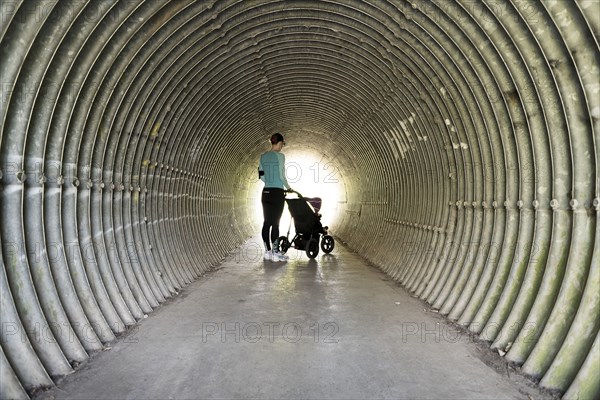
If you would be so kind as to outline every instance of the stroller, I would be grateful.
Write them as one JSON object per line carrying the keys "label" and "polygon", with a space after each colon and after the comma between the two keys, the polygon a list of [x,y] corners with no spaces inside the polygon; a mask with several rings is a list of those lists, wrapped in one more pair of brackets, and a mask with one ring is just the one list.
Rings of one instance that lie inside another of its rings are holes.
{"label": "stroller", "polygon": [[291,224],[288,230],[287,236],[280,236],[278,240],[278,250],[285,254],[290,247],[305,251],[308,257],[312,259],[316,258],[319,252],[319,246],[325,254],[333,251],[335,244],[333,237],[328,234],[328,227],[321,224],[321,215],[319,212],[321,205],[321,198],[306,198],[296,191],[287,191],[286,194],[295,193],[298,198],[292,198],[286,197],[286,201],[294,223],[295,229],[295,235],[291,241],[289,239]]}

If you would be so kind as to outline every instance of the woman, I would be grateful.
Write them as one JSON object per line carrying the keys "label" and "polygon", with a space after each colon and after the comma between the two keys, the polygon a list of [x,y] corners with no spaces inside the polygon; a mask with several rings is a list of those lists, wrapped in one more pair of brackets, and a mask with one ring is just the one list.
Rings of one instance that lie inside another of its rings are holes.
{"label": "woman", "polygon": [[285,190],[291,190],[285,175],[285,157],[281,150],[285,144],[284,137],[279,133],[275,133],[270,137],[271,150],[266,152],[261,155],[258,169],[259,177],[265,184],[262,192],[261,201],[263,209],[264,221],[262,231],[262,238],[264,243],[265,249],[264,259],[275,261],[285,261],[289,258],[279,251],[277,242],[279,235],[279,223],[283,212],[285,200]]}

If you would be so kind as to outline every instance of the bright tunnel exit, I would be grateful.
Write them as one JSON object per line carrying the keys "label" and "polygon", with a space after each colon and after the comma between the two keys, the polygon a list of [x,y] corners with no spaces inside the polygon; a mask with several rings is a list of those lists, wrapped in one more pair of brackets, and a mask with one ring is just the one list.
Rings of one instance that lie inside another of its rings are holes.
{"label": "bright tunnel exit", "polygon": [[[331,235],[335,235],[335,229],[341,208],[340,204],[346,201],[346,192],[342,173],[338,165],[331,159],[324,155],[319,154],[316,149],[302,149],[297,146],[286,146],[283,151],[286,158],[285,170],[287,179],[292,189],[300,193],[303,197],[312,198],[318,197],[322,199],[321,208],[319,212],[322,216],[322,224],[329,227]],[[263,220],[263,213],[260,195],[258,195],[264,186],[263,182],[257,179],[256,186],[253,190],[257,194],[255,198],[255,218],[256,232],[260,232]],[[290,231],[290,239],[295,233],[293,221],[286,204],[280,223],[280,235],[285,235]],[[292,193],[286,196],[296,197]]]}

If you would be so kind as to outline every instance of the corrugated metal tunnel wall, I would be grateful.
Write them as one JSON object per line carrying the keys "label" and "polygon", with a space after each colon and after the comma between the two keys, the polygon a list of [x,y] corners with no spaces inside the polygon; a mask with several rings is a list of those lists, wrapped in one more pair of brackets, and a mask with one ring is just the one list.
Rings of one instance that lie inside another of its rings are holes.
{"label": "corrugated metal tunnel wall", "polygon": [[256,163],[270,133],[281,131],[295,147],[305,144],[338,166],[345,190],[334,234],[447,317],[482,337],[543,386],[565,392],[565,398],[600,398],[600,344],[598,191],[600,94],[598,37],[600,10],[598,1],[345,0],[341,1],[2,1],[0,33],[1,114],[1,317],[0,398],[26,398],[29,390],[50,385],[138,321],[256,232],[253,216],[257,192]]}

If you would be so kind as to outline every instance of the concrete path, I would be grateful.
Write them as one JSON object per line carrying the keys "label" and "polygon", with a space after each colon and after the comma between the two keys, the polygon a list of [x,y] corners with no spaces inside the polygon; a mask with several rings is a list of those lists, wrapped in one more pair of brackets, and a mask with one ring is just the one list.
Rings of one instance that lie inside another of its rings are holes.
{"label": "concrete path", "polygon": [[539,399],[543,396],[522,378],[509,375],[498,360],[494,369],[491,352],[445,322],[439,315],[425,310],[426,305],[408,294],[378,270],[339,244],[331,255],[311,261],[302,253],[291,249],[292,260],[286,263],[263,261],[257,240],[251,240],[229,257],[218,270],[209,273],[183,290],[180,295],[139,323],[131,333],[112,344],[112,348],[97,355],[76,373],[64,379],[56,389],[39,394],[38,399],[214,399],[244,398],[267,399],[372,399],[381,398],[404,399]]}

